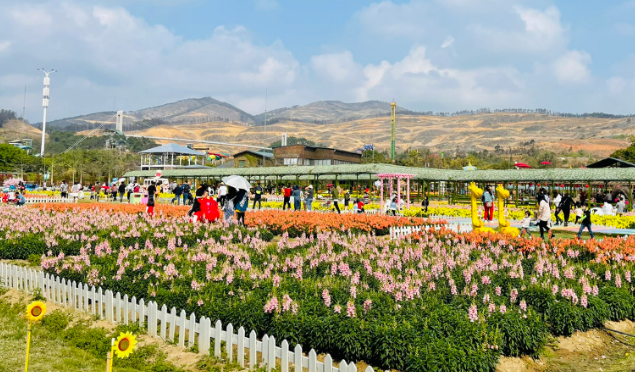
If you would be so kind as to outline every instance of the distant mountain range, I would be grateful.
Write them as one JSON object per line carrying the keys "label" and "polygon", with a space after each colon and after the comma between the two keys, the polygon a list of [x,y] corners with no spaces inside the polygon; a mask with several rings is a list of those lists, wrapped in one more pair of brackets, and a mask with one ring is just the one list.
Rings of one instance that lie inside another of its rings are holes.
{"label": "distant mountain range", "polygon": [[[251,126],[257,126],[264,125],[266,120],[267,124],[289,121],[320,124],[329,124],[390,115],[390,102],[370,101],[358,103],[346,103],[338,101],[320,101],[301,106],[295,106],[288,108],[280,108],[256,115],[252,115],[228,103],[222,102],[210,97],[204,98],[194,98],[136,111],[124,112],[124,130],[138,130],[159,124],[173,125],[196,124],[211,122],[229,122]],[[51,121],[46,124],[50,127],[74,131],[81,131],[91,129],[103,125],[108,128],[114,128],[115,111],[96,113]],[[397,112],[401,114],[414,114],[416,113],[398,106]],[[38,122],[36,128],[42,125]]]}

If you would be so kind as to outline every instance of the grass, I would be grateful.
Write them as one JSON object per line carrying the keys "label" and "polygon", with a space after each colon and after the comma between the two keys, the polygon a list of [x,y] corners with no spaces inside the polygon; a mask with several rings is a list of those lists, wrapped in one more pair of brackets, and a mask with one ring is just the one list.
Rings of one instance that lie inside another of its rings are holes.
{"label": "grass", "polygon": [[[83,320],[73,323],[69,311],[56,310],[46,315],[43,321],[33,327],[31,346],[29,369],[33,371],[80,372],[104,371],[106,367],[106,353],[109,349],[110,339],[124,329],[109,330],[97,327],[91,327],[90,320]],[[27,329],[28,323],[24,317],[25,309],[25,300],[13,305],[4,299],[0,299],[0,372],[11,372],[24,370]],[[114,359],[114,369],[118,372],[182,372],[183,370],[166,361],[166,355],[160,349],[159,344],[139,346],[129,359]]]}

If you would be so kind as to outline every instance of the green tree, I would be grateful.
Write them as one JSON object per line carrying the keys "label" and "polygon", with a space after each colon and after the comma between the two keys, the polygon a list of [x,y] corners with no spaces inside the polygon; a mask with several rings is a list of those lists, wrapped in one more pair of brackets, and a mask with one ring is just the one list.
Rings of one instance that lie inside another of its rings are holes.
{"label": "green tree", "polygon": [[30,157],[25,151],[11,145],[5,144],[0,144],[0,171],[6,172],[10,172],[15,170],[21,166],[32,163]]}
{"label": "green tree", "polygon": [[631,136],[630,135],[629,140],[631,144],[628,148],[618,150],[611,154],[611,157],[619,159],[633,163],[634,161],[635,163],[635,136]]}
{"label": "green tree", "polygon": [[17,118],[15,111],[2,109],[0,111],[0,128],[2,128],[4,124],[10,120],[16,120]]}
{"label": "green tree", "polygon": [[[300,138],[291,136],[287,138],[287,145],[295,145],[300,144],[310,146],[321,146],[321,144],[305,138]],[[270,144],[271,149],[272,148],[281,147],[281,139]]]}

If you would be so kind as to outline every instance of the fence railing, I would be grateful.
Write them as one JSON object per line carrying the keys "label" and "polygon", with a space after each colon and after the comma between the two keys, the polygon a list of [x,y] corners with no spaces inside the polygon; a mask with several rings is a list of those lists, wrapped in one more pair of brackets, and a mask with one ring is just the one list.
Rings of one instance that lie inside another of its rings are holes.
{"label": "fence railing", "polygon": [[[105,320],[122,324],[137,324],[152,337],[157,337],[185,348],[198,345],[199,354],[209,354],[212,347],[214,357],[220,358],[224,350],[229,363],[236,361],[242,368],[247,366],[252,370],[262,363],[268,371],[279,366],[281,372],[303,372],[304,368],[311,372],[357,372],[357,366],[353,362],[347,363],[344,359],[336,366],[331,356],[327,354],[323,362],[317,360],[318,354],[312,349],[307,356],[302,353],[302,347],[297,345],[291,350],[289,342],[284,339],[278,347],[274,336],[264,335],[260,341],[253,329],[250,333],[241,326],[235,333],[232,323],[224,327],[219,319],[213,324],[210,318],[202,317],[198,320],[193,312],[188,317],[184,310],[169,309],[164,305],[159,308],[158,303],[124,295],[81,283],[76,283],[32,269],[0,262],[0,285],[10,288],[31,293],[37,288],[41,289],[43,295],[53,303],[89,313]],[[372,367],[367,367],[364,372],[373,372]],[[234,355],[234,345],[238,349]]]}
{"label": "fence railing", "polygon": [[30,198],[25,198],[26,202],[25,201],[26,204],[45,203],[70,203],[77,202],[77,199],[70,198],[52,197],[28,197]]}
{"label": "fence railing", "polygon": [[421,232],[431,228],[438,229],[445,226],[445,228],[455,232],[465,232],[470,230],[465,227],[461,228],[461,224],[450,223],[446,225],[422,226],[414,226],[394,227],[390,227],[389,230],[390,239],[393,240],[404,239],[413,234]]}

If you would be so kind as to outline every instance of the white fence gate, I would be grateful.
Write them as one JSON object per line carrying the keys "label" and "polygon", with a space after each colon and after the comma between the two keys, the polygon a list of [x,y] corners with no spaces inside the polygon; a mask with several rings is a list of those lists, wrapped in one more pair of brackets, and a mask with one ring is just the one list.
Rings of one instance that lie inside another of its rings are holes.
{"label": "white fence gate", "polygon": [[[73,282],[35,270],[5,263],[0,263],[0,285],[6,287],[31,293],[37,288],[41,289],[44,296],[50,301],[56,304],[87,312],[109,321],[128,325],[136,323],[150,335],[171,342],[177,342],[180,347],[191,347],[198,343],[199,354],[208,354],[213,342],[213,355],[219,359],[222,355],[221,344],[224,340],[227,359],[231,362],[235,361],[242,367],[248,366],[252,370],[259,364],[258,359],[270,372],[279,362],[281,372],[302,372],[304,368],[311,372],[357,372],[357,366],[352,362],[348,363],[343,359],[336,368],[332,357],[327,354],[322,362],[317,360],[317,353],[312,349],[307,356],[303,355],[301,345],[296,345],[292,352],[287,341],[283,340],[278,348],[275,337],[266,335],[260,340],[256,340],[256,333],[252,330],[247,336],[247,332],[242,326],[234,333],[233,324],[228,324],[224,329],[219,319],[213,325],[210,319],[203,317],[197,320],[195,314],[187,315],[184,310],[179,311],[175,308],[168,309],[164,304],[160,309],[156,303],[151,301],[146,304],[144,299],[132,298],[100,288],[90,287],[86,284]],[[364,372],[373,372],[372,367],[367,367]],[[237,345],[237,351],[235,356],[233,345]]]}

